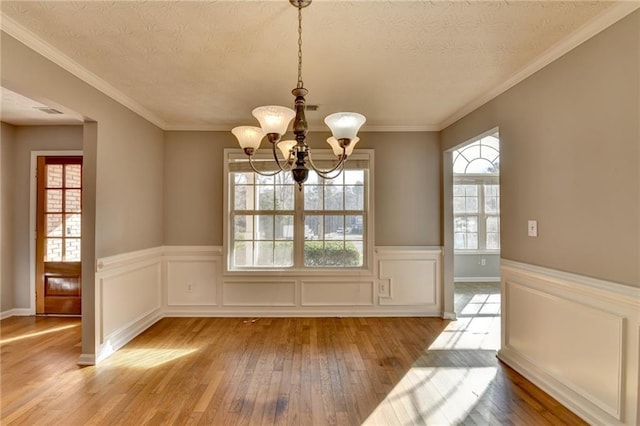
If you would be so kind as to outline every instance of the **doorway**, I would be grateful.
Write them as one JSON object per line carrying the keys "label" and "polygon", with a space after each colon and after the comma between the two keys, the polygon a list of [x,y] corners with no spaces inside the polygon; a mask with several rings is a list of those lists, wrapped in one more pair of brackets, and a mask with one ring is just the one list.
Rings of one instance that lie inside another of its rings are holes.
{"label": "doorway", "polygon": [[[483,306],[487,300],[499,298],[500,288],[500,184],[499,180],[500,162],[500,147],[498,130],[493,130],[470,141],[452,151],[451,163],[452,171],[452,211],[454,301],[456,315],[465,314],[498,314],[493,303]],[[480,304],[468,302],[479,301],[483,296],[485,300]],[[470,312],[476,308],[487,311]]]}
{"label": "doorway", "polygon": [[82,156],[37,156],[36,248],[36,314],[45,315],[81,315],[82,309],[81,303],[82,291],[81,281],[82,205]]}

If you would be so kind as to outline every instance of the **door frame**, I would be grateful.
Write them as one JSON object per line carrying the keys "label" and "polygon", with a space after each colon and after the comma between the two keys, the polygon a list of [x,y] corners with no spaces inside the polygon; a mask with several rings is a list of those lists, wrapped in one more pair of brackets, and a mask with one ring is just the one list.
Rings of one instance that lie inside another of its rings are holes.
{"label": "door frame", "polygon": [[29,237],[29,286],[30,298],[29,315],[36,315],[36,245],[37,197],[37,157],[44,156],[49,156],[53,157],[60,156],[78,156],[83,157],[83,150],[31,150],[30,173],[30,185],[29,230],[30,228]]}

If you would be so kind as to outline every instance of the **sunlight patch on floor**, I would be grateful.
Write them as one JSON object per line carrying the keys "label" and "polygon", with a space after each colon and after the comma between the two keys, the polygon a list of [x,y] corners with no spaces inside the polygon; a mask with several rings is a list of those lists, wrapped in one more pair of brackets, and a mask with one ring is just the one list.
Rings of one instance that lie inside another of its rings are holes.
{"label": "sunlight patch on floor", "polygon": [[144,369],[153,368],[172,361],[197,351],[197,349],[155,349],[122,349],[103,362],[101,366],[127,367]]}
{"label": "sunlight patch on floor", "polygon": [[42,331],[25,334],[17,336],[10,338],[0,340],[0,345],[5,344],[11,343],[22,340],[35,337],[40,336],[47,334],[54,333],[72,328],[79,327],[81,324],[71,324],[69,325],[61,326]]}
{"label": "sunlight patch on floor", "polygon": [[402,419],[402,424],[456,424],[465,419],[486,391],[495,377],[498,367],[415,367],[410,369],[401,380],[372,413],[363,424],[368,425],[378,425],[397,424],[397,421],[389,423],[394,417]]}
{"label": "sunlight patch on floor", "polygon": [[450,323],[429,347],[430,350],[439,349],[465,349],[488,350],[498,350],[500,346],[500,316],[483,316],[481,317],[462,317]]}

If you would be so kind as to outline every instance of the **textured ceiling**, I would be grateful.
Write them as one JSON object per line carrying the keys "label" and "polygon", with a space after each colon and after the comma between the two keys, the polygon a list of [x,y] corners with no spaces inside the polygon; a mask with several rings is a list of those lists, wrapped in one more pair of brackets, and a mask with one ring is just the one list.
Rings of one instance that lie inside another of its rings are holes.
{"label": "textured ceiling", "polygon": [[[613,7],[616,2],[513,1],[458,2],[440,1],[316,1],[303,11],[303,74],[309,104],[319,104],[319,111],[307,113],[311,127],[321,127],[323,117],[332,112],[350,110],[365,113],[369,130],[439,128],[475,100],[482,98],[584,26]],[[296,10],[286,1],[131,1],[1,1],[2,16],[42,40],[103,81],[141,113],[165,129],[228,129],[236,125],[253,123],[252,108],[267,104],[292,105],[291,89],[296,85]]]}

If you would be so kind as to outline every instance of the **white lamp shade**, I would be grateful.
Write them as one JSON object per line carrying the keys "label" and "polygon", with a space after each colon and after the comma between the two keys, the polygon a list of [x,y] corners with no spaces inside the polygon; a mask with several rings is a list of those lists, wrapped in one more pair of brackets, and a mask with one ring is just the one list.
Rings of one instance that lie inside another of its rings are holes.
{"label": "white lamp shade", "polygon": [[347,112],[339,112],[327,116],[324,121],[331,130],[334,138],[339,139],[345,138],[348,139],[355,139],[360,128],[366,122],[366,117],[359,113]]}
{"label": "white lamp shade", "polygon": [[[335,137],[331,137],[327,139],[327,140],[333,151],[335,156],[340,156],[343,154],[343,150],[340,146],[339,142]],[[360,138],[356,137],[351,140],[350,144],[346,148],[346,156],[350,156],[359,140]]]}
{"label": "white lamp shade", "polygon": [[282,141],[278,142],[277,147],[279,148],[283,155],[285,159],[287,159],[291,156],[290,150],[298,143],[294,140],[284,140],[286,141]]}
{"label": "white lamp shade", "polygon": [[236,137],[242,149],[249,148],[253,148],[255,151],[259,148],[261,141],[265,135],[261,128],[253,126],[240,126],[232,129],[232,132]]}
{"label": "white lamp shade", "polygon": [[265,134],[274,133],[281,135],[285,134],[289,125],[289,124],[295,115],[295,111],[289,108],[280,106],[272,106],[265,106],[256,108],[251,112],[259,122],[262,129]]}

